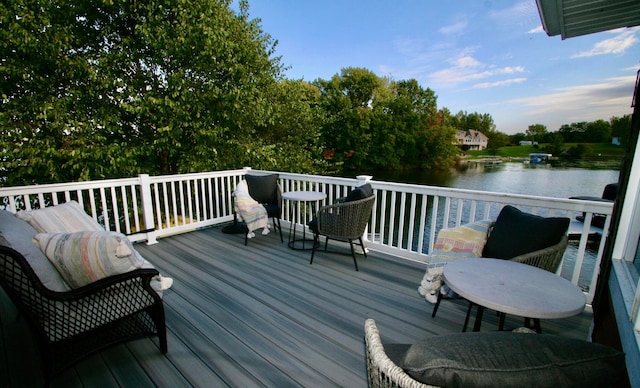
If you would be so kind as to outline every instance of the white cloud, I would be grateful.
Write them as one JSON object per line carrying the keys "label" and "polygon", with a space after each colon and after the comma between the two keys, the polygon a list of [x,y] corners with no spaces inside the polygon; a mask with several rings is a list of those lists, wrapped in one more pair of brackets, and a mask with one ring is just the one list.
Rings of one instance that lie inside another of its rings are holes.
{"label": "white cloud", "polygon": [[[431,73],[428,76],[430,83],[438,85],[442,87],[450,87],[467,82],[503,75],[512,75],[518,73],[522,73],[526,70],[521,66],[513,66],[497,67],[485,65],[472,56],[468,50],[464,50],[458,57],[449,60],[451,66]],[[484,83],[484,87],[491,87],[490,85],[500,86],[503,80]]]}
{"label": "white cloud", "polygon": [[543,122],[545,117],[560,116],[564,118],[564,123],[569,124],[573,121],[588,121],[600,119],[607,119],[613,116],[620,116],[631,113],[630,105],[635,83],[635,76],[627,76],[607,79],[603,83],[571,86],[555,89],[550,93],[530,97],[518,98],[507,101],[507,103],[524,107],[522,114],[533,117],[540,117],[539,121]]}
{"label": "white cloud", "polygon": [[507,86],[508,85],[521,83],[525,82],[528,78],[514,78],[510,79],[493,82],[485,82],[476,84],[471,87],[471,89],[484,89],[503,86]]}
{"label": "white cloud", "polygon": [[636,35],[637,29],[633,29],[631,30],[617,30],[617,35],[612,38],[606,39],[596,43],[590,50],[584,51],[573,55],[572,58],[579,58],[610,54],[618,54],[623,53],[628,49],[633,46],[639,41]]}
{"label": "white cloud", "polygon": [[540,23],[539,15],[534,1],[523,1],[513,5],[511,7],[500,10],[489,12],[489,17],[501,25],[529,25],[537,23]]}
{"label": "white cloud", "polygon": [[443,34],[446,35],[459,34],[463,32],[466,28],[468,24],[469,23],[465,20],[463,21],[459,21],[447,26],[442,27],[438,31]]}
{"label": "white cloud", "polygon": [[544,30],[542,25],[540,25],[528,31],[527,33],[531,34],[544,33]]}

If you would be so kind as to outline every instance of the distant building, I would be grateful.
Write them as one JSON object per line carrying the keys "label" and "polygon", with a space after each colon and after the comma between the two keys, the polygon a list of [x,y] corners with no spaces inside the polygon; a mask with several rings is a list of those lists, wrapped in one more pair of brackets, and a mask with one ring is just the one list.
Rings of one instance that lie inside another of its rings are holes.
{"label": "distant building", "polygon": [[524,140],[519,141],[519,143],[520,146],[525,146],[538,145],[538,142],[536,141]]}
{"label": "distant building", "polygon": [[456,144],[460,146],[464,150],[483,150],[487,148],[488,144],[488,137],[479,131],[474,129],[468,130],[458,130],[456,136]]}

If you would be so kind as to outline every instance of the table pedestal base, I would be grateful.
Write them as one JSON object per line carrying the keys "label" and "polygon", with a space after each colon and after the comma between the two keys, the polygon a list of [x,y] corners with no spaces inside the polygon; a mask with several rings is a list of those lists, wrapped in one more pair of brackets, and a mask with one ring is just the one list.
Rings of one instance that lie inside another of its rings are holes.
{"label": "table pedestal base", "polygon": [[[302,238],[304,239],[297,239],[289,241],[288,244],[289,248],[295,250],[312,250],[314,247],[314,241],[311,239]],[[316,247],[318,246],[317,244]]]}

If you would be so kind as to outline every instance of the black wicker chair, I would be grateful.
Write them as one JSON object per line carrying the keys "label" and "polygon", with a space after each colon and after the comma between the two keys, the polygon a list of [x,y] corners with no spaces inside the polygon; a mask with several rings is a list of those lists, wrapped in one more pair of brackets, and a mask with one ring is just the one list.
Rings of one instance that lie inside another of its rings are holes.
{"label": "black wicker chair", "polygon": [[366,198],[349,201],[340,199],[337,203],[321,207],[317,212],[315,219],[310,222],[309,227],[314,234],[314,240],[310,262],[312,265],[316,250],[319,244],[319,236],[325,236],[325,252],[327,249],[327,244],[329,239],[341,241],[346,241],[349,243],[356,271],[358,271],[358,267],[353,245],[354,240],[357,240],[362,249],[364,255],[366,258],[366,250],[362,238],[371,216],[372,209],[375,201],[375,195],[372,194]]}
{"label": "black wicker chair", "polygon": [[131,340],[151,336],[158,336],[161,353],[167,353],[167,342],[164,309],[161,297],[156,293],[150,285],[151,278],[159,274],[156,269],[140,269],[102,279],[91,284],[66,292],[51,291],[44,286],[26,260],[20,253],[11,248],[0,246],[0,284],[15,305],[21,319],[25,319],[34,334],[41,352],[45,380],[48,384],[52,377],[87,357],[114,345]]}

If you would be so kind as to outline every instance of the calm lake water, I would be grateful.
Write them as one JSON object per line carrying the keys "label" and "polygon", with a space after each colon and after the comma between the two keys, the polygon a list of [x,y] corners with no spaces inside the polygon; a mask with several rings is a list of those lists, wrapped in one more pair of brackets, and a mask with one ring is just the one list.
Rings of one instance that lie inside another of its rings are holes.
{"label": "calm lake water", "polygon": [[[487,163],[469,163],[447,173],[413,172],[370,172],[374,180],[379,180],[406,183],[412,183],[455,188],[550,197],[567,198],[574,196],[588,196],[601,197],[605,185],[618,181],[619,171],[610,169],[589,169],[547,165],[538,165],[508,162],[491,164]],[[597,250],[589,243],[585,254],[584,265],[580,274],[579,285],[586,290],[590,282],[594,270]],[[578,241],[571,241],[565,253],[563,268],[561,273],[564,278],[571,279],[573,264],[577,255]]]}
{"label": "calm lake water", "polygon": [[372,172],[373,179],[406,183],[412,183],[464,189],[565,198],[573,196],[591,196],[600,197],[605,185],[618,181],[619,171],[607,169],[588,169],[553,166],[549,164],[541,165],[518,163],[467,163],[457,169],[444,173],[418,172]]}

